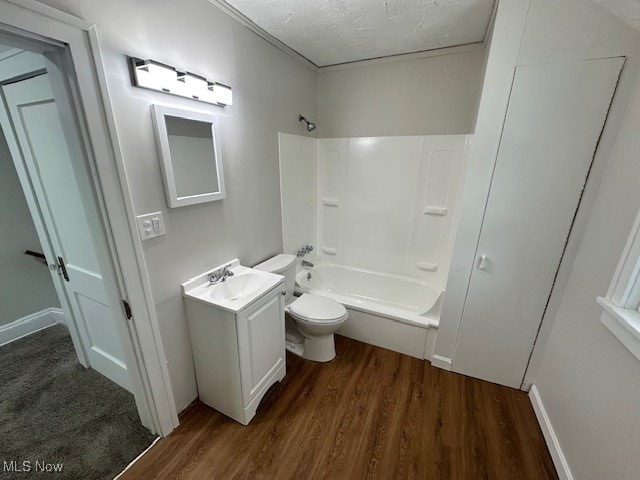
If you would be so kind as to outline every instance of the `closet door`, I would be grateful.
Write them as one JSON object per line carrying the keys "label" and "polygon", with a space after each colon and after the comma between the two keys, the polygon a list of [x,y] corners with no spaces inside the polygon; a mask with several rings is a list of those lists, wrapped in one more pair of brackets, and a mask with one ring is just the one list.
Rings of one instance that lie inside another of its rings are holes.
{"label": "closet door", "polygon": [[517,68],[477,251],[476,265],[472,273],[452,367],[454,371],[516,388],[520,387],[580,199],[623,63],[621,57],[568,63],[525,66]]}

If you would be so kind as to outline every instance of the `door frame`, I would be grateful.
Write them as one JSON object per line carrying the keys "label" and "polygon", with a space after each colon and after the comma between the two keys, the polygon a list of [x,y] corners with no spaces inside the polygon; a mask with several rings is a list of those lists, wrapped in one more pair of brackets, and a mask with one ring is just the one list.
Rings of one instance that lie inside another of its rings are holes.
{"label": "door frame", "polygon": [[[12,38],[22,38],[26,44],[54,47],[59,49],[58,65],[66,77],[73,109],[78,116],[79,136],[85,147],[87,169],[90,174],[95,197],[98,201],[101,220],[113,272],[123,300],[129,303],[133,319],[127,322],[123,304],[120,314],[128,326],[129,345],[124,346],[133,350],[136,365],[132,365],[133,382],[138,391],[136,397],[145,400],[142,406],[148,415],[149,426],[153,432],[166,436],[179,424],[156,314],[141,243],[136,227],[134,210],[123,159],[117,136],[114,113],[112,109],[95,26],[83,20],[32,0],[0,0],[3,17],[0,32]],[[145,412],[140,413],[144,422]]]}

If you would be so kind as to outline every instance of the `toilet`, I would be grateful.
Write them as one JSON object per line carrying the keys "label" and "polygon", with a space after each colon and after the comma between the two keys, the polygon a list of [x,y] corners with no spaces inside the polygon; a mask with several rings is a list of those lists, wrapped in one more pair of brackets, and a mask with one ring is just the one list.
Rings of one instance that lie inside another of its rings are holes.
{"label": "toilet", "polygon": [[327,362],[335,358],[335,351],[334,334],[342,325],[348,317],[348,313],[345,307],[340,303],[327,297],[305,293],[298,297],[294,297],[296,268],[296,255],[280,254],[252,268],[285,276],[285,310],[293,320],[286,319],[286,348],[291,352],[306,359],[321,362]]}

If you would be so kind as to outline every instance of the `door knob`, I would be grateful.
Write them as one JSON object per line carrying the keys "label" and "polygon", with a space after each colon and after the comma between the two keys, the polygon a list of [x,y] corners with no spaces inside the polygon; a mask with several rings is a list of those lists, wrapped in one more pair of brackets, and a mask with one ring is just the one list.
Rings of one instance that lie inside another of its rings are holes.
{"label": "door knob", "polygon": [[488,257],[484,254],[481,254],[478,258],[478,264],[477,266],[479,270],[484,270],[485,272],[489,261]]}

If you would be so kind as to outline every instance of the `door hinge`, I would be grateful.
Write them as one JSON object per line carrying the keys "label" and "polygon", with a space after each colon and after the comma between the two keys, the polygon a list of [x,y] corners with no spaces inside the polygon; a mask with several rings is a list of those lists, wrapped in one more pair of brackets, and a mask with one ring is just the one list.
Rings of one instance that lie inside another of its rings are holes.
{"label": "door hinge", "polygon": [[68,282],[70,281],[69,276],[63,259],[60,255],[57,258],[57,266],[59,274],[61,274],[66,281]]}
{"label": "door hinge", "polygon": [[131,319],[132,318],[132,314],[131,309],[129,303],[125,300],[123,298],[123,303],[127,319]]}

